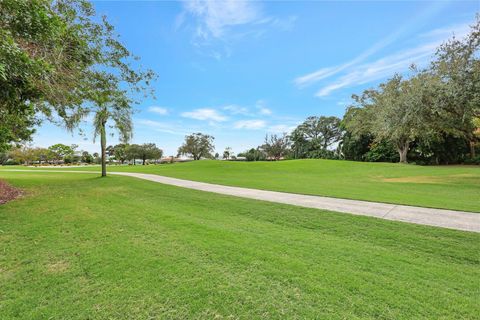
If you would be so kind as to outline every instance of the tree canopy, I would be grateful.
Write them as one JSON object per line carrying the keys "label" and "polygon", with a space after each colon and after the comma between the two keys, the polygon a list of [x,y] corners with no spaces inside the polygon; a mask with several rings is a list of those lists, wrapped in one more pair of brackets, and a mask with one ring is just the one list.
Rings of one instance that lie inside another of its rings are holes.
{"label": "tree canopy", "polygon": [[199,160],[202,158],[213,158],[212,154],[214,150],[214,143],[213,145],[214,137],[212,136],[200,133],[195,133],[186,136],[183,144],[179,147],[178,152],[179,155],[187,155],[192,156],[194,160]]}

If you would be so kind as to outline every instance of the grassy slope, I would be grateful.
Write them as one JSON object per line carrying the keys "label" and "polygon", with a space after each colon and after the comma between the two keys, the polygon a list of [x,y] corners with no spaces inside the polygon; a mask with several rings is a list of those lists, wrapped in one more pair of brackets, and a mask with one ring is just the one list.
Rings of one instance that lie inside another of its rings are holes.
{"label": "grassy slope", "polygon": [[409,319],[415,318],[474,319],[480,313],[478,281],[480,274],[479,264],[480,234],[420,226],[235,198],[172,187],[125,177],[98,178],[90,175],[0,172],[0,177],[27,190],[27,196],[0,207],[0,319],[66,318],[70,319],[189,318],[287,318],[353,319],[358,318]]}
{"label": "grassy slope", "polygon": [[[200,161],[172,165],[144,166],[111,166],[110,171],[131,171],[153,173],[174,177],[221,184],[306,194],[310,194],[373,201],[480,212],[480,166],[421,166],[384,163],[368,163],[344,161],[314,160],[298,160],[294,161],[248,163],[244,162]],[[100,170],[97,166],[90,170]]]}

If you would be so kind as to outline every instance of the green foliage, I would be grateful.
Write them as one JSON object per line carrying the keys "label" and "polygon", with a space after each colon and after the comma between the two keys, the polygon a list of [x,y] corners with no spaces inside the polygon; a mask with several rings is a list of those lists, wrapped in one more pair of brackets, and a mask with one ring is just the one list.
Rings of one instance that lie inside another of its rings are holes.
{"label": "green foliage", "polygon": [[133,160],[133,164],[135,164],[135,159],[141,159],[144,166],[147,160],[153,160],[157,161],[162,157],[163,151],[157,147],[154,143],[147,143],[140,145],[137,144],[125,145],[125,159]]}
{"label": "green foliage", "polygon": [[291,143],[289,136],[285,134],[282,135],[272,134],[269,137],[268,133],[265,138],[264,144],[259,148],[267,155],[267,159],[274,160],[279,160],[282,158],[287,156],[290,151],[290,147]]}
{"label": "green foliage", "polygon": [[[474,157],[478,140],[478,125],[474,122],[480,116],[480,19],[477,15],[477,19],[467,37],[463,39],[453,38],[440,46],[430,67],[424,70],[412,68],[413,74],[408,80],[396,75],[375,89],[365,90],[361,96],[353,95],[355,104],[348,109],[343,120],[343,124],[347,132],[342,147],[346,158],[360,159],[364,148],[365,138],[371,137],[375,143],[371,146],[377,148],[364,153],[364,160],[393,159],[388,148],[378,147],[384,142],[388,142],[395,147],[399,154],[399,162],[406,162],[408,157],[417,163],[425,164],[456,163],[464,161],[468,155]],[[357,148],[351,145],[354,140],[362,144]]]}
{"label": "green foliage", "polygon": [[185,141],[182,146],[179,147],[178,151],[178,155],[188,155],[192,156],[194,160],[199,160],[202,158],[213,158],[212,153],[214,150],[214,143],[213,145],[214,137],[212,136],[200,133],[194,133],[185,137]]}
{"label": "green foliage", "polygon": [[257,148],[258,149],[252,148],[242,154],[238,154],[238,156],[244,156],[246,159],[246,161],[262,161],[266,160],[267,156],[261,149]]}
{"label": "green foliage", "polygon": [[374,162],[399,162],[399,156],[394,146],[389,142],[385,140],[381,140],[383,141],[374,142],[370,145],[369,149],[363,156],[363,161]]}
{"label": "green foliage", "polygon": [[341,121],[339,118],[331,116],[332,117],[319,116],[321,117],[310,116],[291,133],[290,138],[292,142],[292,154],[293,158],[330,158],[334,157],[334,153],[327,150],[328,147],[337,142],[339,142],[342,136]]}
{"label": "green foliage", "polygon": [[88,37],[95,30],[85,19],[92,17],[91,6],[87,1],[80,0],[76,1],[16,0],[2,0],[0,5],[0,144],[3,149],[10,143],[29,139],[33,131],[31,127],[39,122],[38,113],[42,113],[49,118],[55,114],[64,119],[66,125],[76,118],[81,112],[83,80],[89,67],[93,65],[94,52]]}

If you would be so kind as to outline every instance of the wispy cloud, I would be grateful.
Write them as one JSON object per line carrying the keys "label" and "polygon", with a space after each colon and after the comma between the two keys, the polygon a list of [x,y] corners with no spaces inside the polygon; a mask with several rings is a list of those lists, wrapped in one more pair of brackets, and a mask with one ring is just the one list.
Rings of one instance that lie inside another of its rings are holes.
{"label": "wispy cloud", "polygon": [[252,38],[257,38],[263,36],[269,28],[284,31],[292,31],[298,16],[277,17],[266,16],[263,11],[262,5],[259,1],[237,0],[184,0],[183,3],[184,10],[177,17],[174,24],[174,30],[178,30],[183,26],[193,26],[187,22],[186,16],[194,16],[192,44],[196,46],[199,53],[205,54],[218,60],[231,55],[233,43],[241,39]]}
{"label": "wispy cloud", "polygon": [[[462,33],[465,29],[465,25],[448,26],[449,27],[434,30],[423,35],[423,37],[428,38],[426,43],[415,48],[399,53],[390,55],[384,58],[371,62],[366,62],[370,58],[383,50],[393,43],[397,42],[403,37],[416,31],[449,5],[449,1],[442,2],[434,2],[421,11],[417,13],[403,25],[389,35],[373,44],[373,45],[356,57],[344,63],[333,66],[326,66],[315,71],[298,77],[294,79],[294,84],[299,87],[304,87],[323,80],[340,76],[334,81],[325,85],[317,92],[316,96],[325,96],[336,90],[353,84],[359,81],[363,83],[369,82],[383,77],[390,71],[403,71],[409,67],[411,63],[423,62],[427,55],[433,53],[430,49],[432,44],[439,45],[439,37],[443,40],[455,31],[462,30],[458,33]],[[397,63],[406,61],[406,65],[402,69]],[[382,65],[386,62],[390,62],[394,65],[390,67]],[[368,70],[366,77],[360,74]],[[418,53],[420,47],[423,51]]]}
{"label": "wispy cloud", "polygon": [[209,108],[201,108],[189,112],[185,112],[181,113],[182,117],[194,119],[199,120],[206,120],[218,122],[226,121],[228,118],[225,116],[219,113],[217,110]]}
{"label": "wispy cloud", "polygon": [[233,115],[239,115],[237,114],[244,115],[249,115],[249,110],[248,108],[231,104],[233,105],[228,105],[223,107],[222,109],[227,111],[231,113]]}
{"label": "wispy cloud", "polygon": [[270,115],[273,113],[272,110],[267,107],[266,106],[266,102],[263,100],[258,100],[256,103],[256,108],[257,108],[260,115]]}
{"label": "wispy cloud", "polygon": [[262,17],[258,4],[250,1],[243,1],[227,0],[223,1],[207,0],[194,0],[190,1],[184,1],[185,10],[189,13],[197,17],[198,23],[196,30],[196,35],[201,38],[205,39],[210,37],[219,38],[225,35],[226,31],[233,26],[243,25],[255,22]]}
{"label": "wispy cloud", "polygon": [[161,132],[177,135],[185,135],[186,133],[182,128],[182,127],[177,124],[168,122],[162,122],[146,119],[134,119],[134,124],[136,125],[145,126],[151,128],[156,131]]}
{"label": "wispy cloud", "polygon": [[168,113],[168,109],[163,107],[156,106],[152,106],[148,108],[148,111],[154,113],[161,115],[167,115]]}
{"label": "wispy cloud", "polygon": [[268,129],[269,132],[276,133],[289,133],[295,129],[296,127],[296,125],[277,124],[277,125],[270,126]]}
{"label": "wispy cloud", "polygon": [[334,91],[345,87],[349,87],[355,85],[363,84],[393,76],[394,73],[403,73],[407,71],[413,63],[418,66],[426,65],[432,59],[433,55],[440,44],[454,34],[459,37],[463,37],[467,34],[469,29],[468,24],[456,25],[432,31],[429,36],[431,39],[425,43],[420,45],[376,60],[371,62],[355,66],[345,74],[336,80],[317,91],[316,96],[321,97],[327,96]]}
{"label": "wispy cloud", "polygon": [[321,87],[315,94],[318,97],[324,97],[339,89],[367,83],[390,77],[395,73],[403,73],[407,71],[413,63],[418,66],[424,65],[430,61],[437,47],[443,42],[454,34],[458,37],[464,37],[468,32],[469,28],[468,24],[458,24],[436,29],[418,36],[418,38],[422,43],[418,45],[386,56],[369,62],[364,62],[368,57],[391,42],[397,36],[391,36],[386,40],[382,41],[371,48],[365,53],[348,62],[338,66],[326,67],[309,74],[299,77],[294,80],[295,84],[300,87],[327,79],[333,79]]}
{"label": "wispy cloud", "polygon": [[234,123],[234,128],[237,129],[245,129],[256,130],[264,128],[266,126],[266,122],[264,120],[258,119],[254,119],[250,120],[241,120]]}

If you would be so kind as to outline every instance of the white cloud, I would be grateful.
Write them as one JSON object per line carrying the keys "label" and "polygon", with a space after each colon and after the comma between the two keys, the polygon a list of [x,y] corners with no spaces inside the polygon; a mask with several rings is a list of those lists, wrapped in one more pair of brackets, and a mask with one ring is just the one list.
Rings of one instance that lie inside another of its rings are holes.
{"label": "white cloud", "polygon": [[258,100],[256,103],[256,108],[260,111],[258,111],[260,115],[271,115],[272,113],[272,111],[264,105],[266,104],[264,100]]}
{"label": "white cloud", "polygon": [[189,15],[194,17],[192,44],[197,47],[199,53],[209,56],[217,60],[231,56],[233,44],[241,39],[249,39],[262,37],[270,28],[282,31],[288,31],[292,30],[297,19],[297,16],[274,17],[264,15],[260,1],[238,0],[183,0],[184,11],[177,16],[174,25],[174,30],[178,30],[183,25],[190,27],[186,22],[185,15]]}
{"label": "white cloud", "polygon": [[[331,77],[354,68],[359,64],[364,63],[368,58],[377,53],[391,44],[397,41],[406,34],[412,32],[417,28],[423,25],[440,11],[444,9],[448,5],[448,1],[443,2],[436,2],[432,4],[416,14],[406,23],[390,34],[376,43],[359,55],[351,60],[339,65],[325,67],[294,79],[294,83],[300,88]],[[433,37],[442,37],[443,40],[454,32],[458,35],[464,34],[466,29],[464,24],[438,29],[424,34],[424,36]],[[332,91],[339,87],[342,87],[342,83],[347,83],[347,79],[339,80],[335,83],[330,85]],[[328,93],[328,90],[323,91]]]}
{"label": "white cloud", "polygon": [[321,97],[327,96],[334,91],[346,87],[363,84],[382,79],[393,76],[396,72],[401,73],[407,71],[412,64],[423,65],[429,61],[440,42],[434,42],[407,50],[396,54],[390,55],[372,62],[357,66],[336,80],[317,91],[316,96]]}
{"label": "white cloud", "polygon": [[249,113],[249,112],[248,108],[235,105],[231,104],[233,105],[228,105],[223,107],[222,109],[225,110],[229,111],[231,114],[235,115],[239,114],[244,115],[248,115]]}
{"label": "white cloud", "polygon": [[468,23],[464,23],[462,24],[457,24],[435,29],[424,33],[420,34],[420,37],[430,38],[434,37],[435,38],[446,39],[452,37],[454,34],[456,38],[461,38],[465,36],[469,33],[470,29],[470,27]]}
{"label": "white cloud", "polygon": [[254,22],[261,18],[261,14],[259,6],[255,2],[245,1],[227,0],[223,1],[209,0],[194,0],[190,1],[184,1],[184,6],[187,12],[197,17],[199,23],[196,29],[196,36],[200,38],[206,39],[210,37],[219,38],[225,35],[226,31],[230,28],[234,26],[249,24]]}
{"label": "white cloud", "polygon": [[182,117],[194,119],[199,120],[207,120],[219,122],[226,121],[227,119],[228,118],[220,114],[217,110],[209,108],[201,108],[189,112],[185,112],[181,113]]}
{"label": "white cloud", "polygon": [[238,121],[234,123],[234,128],[237,129],[248,129],[255,130],[264,128],[266,126],[266,122],[263,120],[258,119],[254,119],[252,120],[244,120]]}
{"label": "white cloud", "polygon": [[279,125],[274,125],[268,128],[269,133],[270,132],[277,133],[289,133],[295,129],[296,127],[296,125],[291,126],[293,125],[278,124]]}
{"label": "white cloud", "polygon": [[177,124],[173,123],[160,122],[147,119],[134,119],[134,124],[137,125],[146,126],[152,128],[156,131],[161,132],[177,135],[185,135],[186,133],[183,129],[182,127]]}
{"label": "white cloud", "polygon": [[167,115],[168,113],[168,109],[163,107],[156,106],[152,106],[148,108],[148,111],[154,113],[161,115]]}
{"label": "white cloud", "polygon": [[363,54],[348,62],[337,66],[323,68],[312,73],[299,77],[294,80],[295,84],[300,87],[333,77],[335,79],[329,83],[324,84],[315,94],[318,97],[324,97],[339,89],[367,83],[387,78],[392,76],[396,73],[403,73],[409,70],[411,65],[423,66],[429,62],[438,46],[454,34],[458,37],[462,37],[466,35],[469,29],[468,24],[459,24],[433,30],[419,36],[419,39],[423,39],[423,43],[419,45],[384,57],[370,62],[361,63],[369,56],[380,49],[384,47],[397,37],[395,33],[373,46]]}
{"label": "white cloud", "polygon": [[260,107],[262,108],[259,108],[259,113],[262,115],[271,115],[272,113],[272,111],[268,108],[264,107]]}

